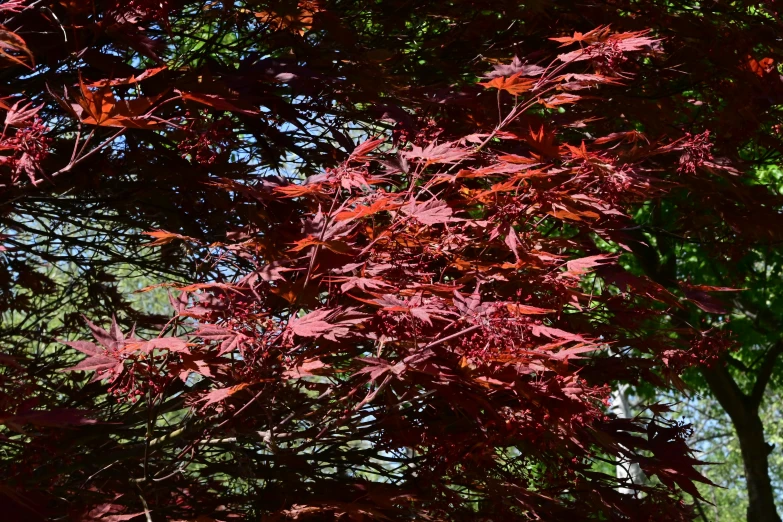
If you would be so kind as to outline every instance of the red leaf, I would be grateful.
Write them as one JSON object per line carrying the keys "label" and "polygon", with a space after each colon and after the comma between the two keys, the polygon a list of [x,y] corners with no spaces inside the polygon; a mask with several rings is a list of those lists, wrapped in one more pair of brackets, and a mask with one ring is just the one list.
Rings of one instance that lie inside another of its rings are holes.
{"label": "red leaf", "polygon": [[307,376],[322,375],[326,369],[331,368],[319,359],[311,359],[305,361],[301,364],[287,370],[283,374],[284,378],[295,379]]}
{"label": "red leaf", "polygon": [[335,311],[328,309],[314,311],[300,318],[293,318],[288,325],[293,333],[301,337],[321,337],[332,329],[333,325],[323,320]]}
{"label": "red leaf", "polygon": [[96,377],[100,377],[105,373],[113,369],[120,369],[123,367],[122,362],[116,358],[109,355],[96,355],[84,359],[76,365],[62,370],[60,371],[96,371]]}
{"label": "red leaf", "polygon": [[165,349],[176,353],[178,352],[189,353],[188,343],[184,340],[173,337],[167,337],[163,338],[157,338],[146,341],[139,342],[127,343],[123,351],[127,352],[140,351],[145,353],[149,353],[155,350]]}
{"label": "red leaf", "polygon": [[240,384],[226,388],[214,389],[204,395],[199,400],[205,403],[203,405],[204,408],[213,404],[224,401],[224,400],[250,385],[247,383],[240,383]]}
{"label": "red leaf", "polygon": [[536,325],[534,324],[529,327],[532,334],[538,337],[544,336],[544,337],[561,339],[569,341],[573,341],[586,342],[584,338],[579,335],[555,328],[549,327],[542,325]]}
{"label": "red leaf", "polygon": [[155,241],[146,244],[148,247],[164,245],[170,243],[175,239],[179,239],[188,242],[192,242],[199,243],[196,239],[186,236],[161,230],[154,230],[147,232],[143,232],[144,234],[155,238]]}
{"label": "red leaf", "polygon": [[71,103],[71,111],[84,124],[100,126],[155,129],[165,127],[159,122],[150,118],[148,114],[158,101],[162,98],[163,94],[152,97],[141,97],[130,99],[118,100],[109,86],[92,89],[81,83],[79,93],[73,93],[75,103]]}
{"label": "red leaf", "polygon": [[525,78],[521,78],[521,72],[513,75],[507,78],[502,76],[495,78],[488,82],[478,83],[486,88],[494,88],[503,91],[505,91],[515,96],[522,94],[529,91],[535,86],[538,81],[537,79]]}
{"label": "red leaf", "polygon": [[32,107],[32,102],[29,102],[20,108],[21,101],[17,101],[12,107],[8,109],[5,120],[5,125],[17,127],[34,118],[43,106],[36,107]]}
{"label": "red leaf", "polygon": [[214,375],[208,363],[201,357],[183,353],[179,356],[182,358],[182,362],[172,367],[173,372],[178,374],[179,378],[184,382],[186,382],[191,373],[197,373],[206,377],[212,378]]}
{"label": "red leaf", "polygon": [[545,107],[550,108],[555,108],[565,104],[569,104],[574,103],[583,98],[580,96],[567,93],[562,93],[541,100],[541,102]]}
{"label": "red leaf", "polygon": [[425,225],[429,225],[440,224],[458,220],[452,217],[452,209],[444,202],[436,199],[432,199],[422,203],[412,202],[402,207],[401,211]]}
{"label": "red leaf", "polygon": [[104,353],[105,349],[99,347],[95,344],[91,342],[85,341],[63,341],[63,343],[84,353],[91,356],[98,355]]}
{"label": "red leaf", "polygon": [[34,65],[33,55],[26,43],[20,36],[0,25],[0,56],[13,63],[24,66],[29,69],[33,69]]}
{"label": "red leaf", "polygon": [[545,68],[538,65],[523,63],[516,55],[510,64],[505,64],[493,65],[493,71],[486,75],[489,78],[495,78],[499,76],[512,76],[516,74],[523,76],[534,77],[538,77],[545,72]]}
{"label": "red leaf", "polygon": [[372,159],[366,156],[368,154],[380,146],[386,140],[382,139],[378,139],[368,140],[356,146],[350,154],[349,161],[359,161],[363,162]]}
{"label": "red leaf", "polygon": [[588,272],[593,268],[600,266],[603,263],[612,262],[613,257],[606,255],[595,255],[568,261],[566,264],[567,268],[567,274],[578,277]]}
{"label": "red leaf", "polygon": [[147,69],[137,76],[133,75],[127,78],[121,78],[109,80],[107,79],[100,80],[86,85],[86,87],[91,88],[112,86],[129,85],[136,84],[158,74],[168,68],[165,66],[164,66]]}
{"label": "red leaf", "polygon": [[393,210],[399,208],[400,205],[387,198],[376,198],[369,206],[361,205],[357,205],[354,209],[341,211],[334,217],[338,221],[344,221],[354,219],[361,219],[361,218],[374,215],[380,212]]}
{"label": "red leaf", "polygon": [[608,25],[606,26],[599,26],[586,33],[574,32],[572,37],[552,37],[548,39],[554,41],[561,43],[561,47],[567,46],[576,43],[594,43],[606,39],[610,33],[610,29]]}
{"label": "red leaf", "polygon": [[249,115],[256,115],[260,113],[254,108],[245,108],[241,107],[242,103],[239,99],[227,99],[219,95],[214,94],[190,92],[176,91],[183,100],[190,101],[204,105],[214,109],[231,112],[234,112]]}
{"label": "red leaf", "polygon": [[505,303],[506,307],[511,314],[515,316],[526,315],[539,315],[548,314],[556,311],[551,309],[547,309],[516,303]]}
{"label": "red leaf", "polygon": [[104,347],[111,350],[120,350],[125,342],[125,336],[121,333],[114,317],[113,316],[110,332],[108,332],[92,323],[92,322],[85,318],[85,321],[91,331],[94,338]]}
{"label": "red leaf", "polygon": [[378,278],[350,277],[345,278],[335,278],[335,281],[346,281],[341,285],[340,289],[342,293],[346,293],[355,288],[358,288],[365,292],[369,292],[377,290],[383,290],[384,288],[388,289],[390,285],[382,279]]}
{"label": "red leaf", "polygon": [[725,305],[720,299],[714,296],[710,295],[710,292],[737,292],[743,290],[724,287],[717,287],[701,285],[692,285],[681,281],[680,285],[687,299],[702,310],[708,313],[721,314],[727,313]]}
{"label": "red leaf", "polygon": [[431,143],[424,148],[417,146],[413,146],[411,150],[403,152],[403,157],[423,162],[427,165],[436,164],[445,164],[454,163],[465,159],[469,157],[473,154],[472,150],[459,147],[453,142],[439,144]]}

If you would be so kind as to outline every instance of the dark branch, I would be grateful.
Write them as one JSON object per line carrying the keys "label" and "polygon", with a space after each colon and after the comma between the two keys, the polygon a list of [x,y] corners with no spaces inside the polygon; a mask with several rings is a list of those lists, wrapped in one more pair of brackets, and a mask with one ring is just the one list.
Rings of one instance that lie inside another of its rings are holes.
{"label": "dark branch", "polygon": [[749,398],[751,404],[754,408],[758,408],[762,400],[767,385],[772,375],[778,357],[783,351],[783,341],[778,341],[771,347],[770,347],[764,356],[755,382]]}

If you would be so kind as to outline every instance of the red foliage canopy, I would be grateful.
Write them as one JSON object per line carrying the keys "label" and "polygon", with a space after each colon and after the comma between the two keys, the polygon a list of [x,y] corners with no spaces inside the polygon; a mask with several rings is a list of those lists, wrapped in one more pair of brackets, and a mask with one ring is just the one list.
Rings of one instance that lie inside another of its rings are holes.
{"label": "red foliage canopy", "polygon": [[[708,194],[694,196],[694,206],[718,209],[720,224],[742,195],[757,195],[742,183],[731,159],[716,158],[706,125],[691,133],[661,129],[673,119],[640,117],[653,101],[627,102],[655,87],[645,67],[665,61],[666,42],[647,29],[553,27],[549,35],[534,34],[536,51],[496,63],[478,84],[441,90],[372,82],[372,63],[390,83],[405,72],[405,59],[381,46],[358,50],[353,35],[341,33],[354,11],[315,2],[196,6],[188,2],[61,3],[34,12],[17,1],[0,6],[31,28],[43,25],[84,47],[62,73],[54,50],[42,50],[48,70],[27,76],[37,53],[31,36],[3,30],[3,56],[39,93],[8,99],[2,177],[10,205],[58,183],[108,201],[128,229],[143,230],[176,261],[171,246],[185,244],[201,265],[170,299],[176,314],[152,338],[112,323],[109,331],[87,322],[95,341],[69,341],[55,350],[55,367],[74,379],[56,389],[37,376],[35,360],[17,356],[6,361],[3,421],[13,457],[2,492],[25,518],[61,513],[77,520],[165,519],[170,520],[686,520],[692,516],[680,493],[697,496],[698,463],[685,444],[688,427],[665,418],[666,407],[654,406],[636,419],[616,419],[605,412],[611,385],[619,380],[682,387],[678,374],[687,366],[713,361],[729,343],[720,334],[670,320],[687,299],[709,308],[712,288],[681,285],[682,300],[656,281],[628,272],[615,262],[618,254],[643,248],[630,217],[636,208],[682,188],[710,186]],[[651,481],[636,485],[602,471],[619,461],[637,462]],[[760,85],[769,79],[760,61],[738,68]],[[383,3],[373,13],[382,25],[404,20]],[[733,221],[764,219],[768,209],[762,205]],[[339,127],[349,123],[364,124],[361,142]],[[269,38],[267,49],[237,50],[262,38]],[[182,25],[195,19],[204,25],[185,35]],[[45,77],[49,102],[42,107],[28,101],[43,97]],[[426,69],[406,73],[426,86]],[[454,3],[464,14],[479,12],[471,3]],[[475,37],[483,23],[465,23]],[[422,41],[431,46],[432,33],[422,28]],[[103,308],[91,305],[82,311],[98,316]],[[116,203],[125,194],[134,204]]]}

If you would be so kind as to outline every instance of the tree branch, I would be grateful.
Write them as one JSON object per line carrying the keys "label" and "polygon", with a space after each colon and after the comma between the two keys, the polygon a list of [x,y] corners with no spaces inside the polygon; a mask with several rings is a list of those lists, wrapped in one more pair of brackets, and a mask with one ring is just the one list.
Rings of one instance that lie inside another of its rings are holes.
{"label": "tree branch", "polygon": [[739,387],[729,372],[725,365],[719,363],[711,367],[702,367],[702,373],[709,386],[710,389],[720,404],[736,424],[741,423],[746,409],[748,398]]}
{"label": "tree branch", "polygon": [[783,341],[779,340],[768,350],[764,356],[755,382],[749,397],[750,403],[754,408],[758,408],[762,401],[764,392],[773,372],[777,358],[783,351]]}

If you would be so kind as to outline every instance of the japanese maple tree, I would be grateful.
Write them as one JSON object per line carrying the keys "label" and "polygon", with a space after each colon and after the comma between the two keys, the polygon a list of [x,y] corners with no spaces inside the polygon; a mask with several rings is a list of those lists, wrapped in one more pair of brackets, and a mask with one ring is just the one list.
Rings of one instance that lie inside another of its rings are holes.
{"label": "japanese maple tree", "polygon": [[[687,314],[718,311],[716,292],[737,291],[686,280],[664,270],[634,218],[673,199],[683,198],[681,231],[749,230],[763,221],[762,236],[774,237],[780,199],[744,181],[747,139],[773,158],[779,149],[774,117],[760,109],[755,119],[737,121],[748,105],[735,105],[736,78],[746,78],[759,108],[776,102],[775,61],[753,49],[775,37],[761,30],[738,57],[693,53],[688,80],[675,66],[696,31],[683,29],[689,21],[705,32],[720,30],[672,5],[653,2],[595,2],[579,10],[546,2],[407,6],[393,2],[171,2],[6,2],[0,46],[6,84],[1,176],[8,270],[2,283],[9,349],[2,357],[5,494],[15,519],[146,520],[687,520],[696,516],[687,499],[698,496],[699,461],[686,446],[689,427],[667,417],[667,406],[653,403],[635,419],[617,419],[606,412],[612,384],[619,381],[685,389],[680,374],[689,367],[719,368],[734,342],[723,322],[699,323]],[[170,292],[170,316],[144,314],[118,291],[119,279],[155,281],[150,293]],[[604,471],[618,462],[638,463],[649,480],[639,485]],[[701,88],[712,59],[731,63],[732,80]],[[774,15],[772,6],[720,15],[751,25]],[[738,256],[758,237],[733,244]],[[636,259],[636,269],[624,269],[619,256]],[[80,275],[64,283],[53,272]]]}

